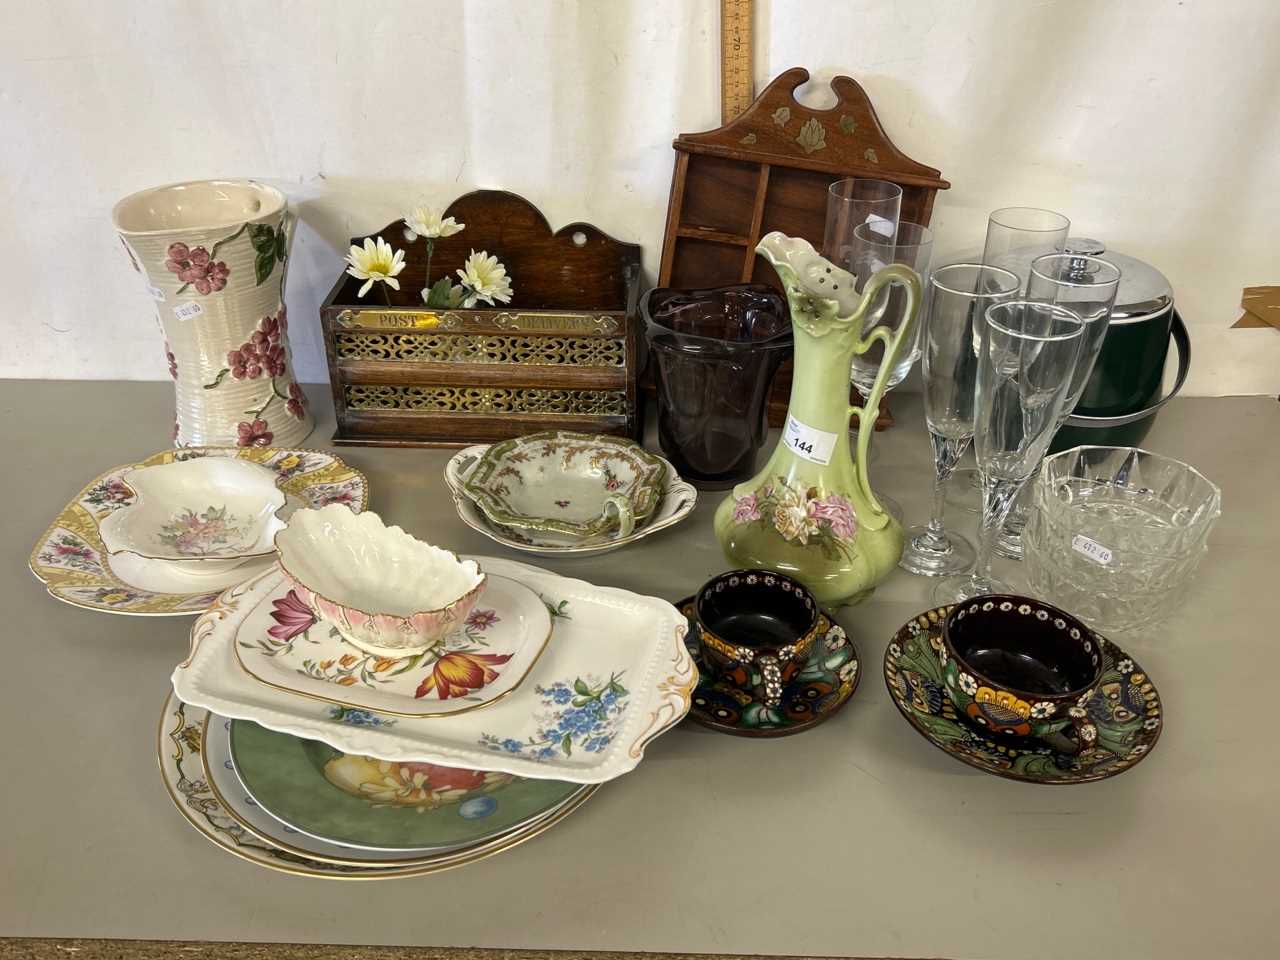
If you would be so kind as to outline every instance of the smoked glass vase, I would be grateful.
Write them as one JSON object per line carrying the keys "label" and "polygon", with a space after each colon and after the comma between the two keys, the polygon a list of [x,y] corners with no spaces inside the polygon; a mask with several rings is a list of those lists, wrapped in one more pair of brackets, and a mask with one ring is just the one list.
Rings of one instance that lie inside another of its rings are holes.
{"label": "smoked glass vase", "polygon": [[658,430],[661,449],[683,477],[700,487],[724,489],[754,474],[757,456],[767,436],[766,409],[772,381],[780,363],[790,356],[792,335],[786,299],[774,288],[758,284],[743,284],[703,290],[653,289],[640,302],[658,387]]}
{"label": "smoked glass vase", "polygon": [[[889,374],[902,351],[913,342],[921,297],[920,277],[908,267],[893,264],[875,273],[857,293],[853,275],[822,258],[807,241],[773,232],[762,239],[757,249],[777,271],[787,295],[793,329],[795,372],[784,431],[766,466],[752,479],[737,485],[717,509],[714,525],[717,537],[730,563],[737,567],[774,569],[802,581],[825,606],[861,602],[896,567],[904,547],[904,531],[876,498],[868,478],[867,459],[873,430],[858,431],[856,453],[850,447],[849,421],[856,414],[863,423],[874,423]],[[854,356],[863,354],[879,342],[884,348],[878,374],[862,408],[848,405],[849,370]],[[882,291],[895,282],[905,288],[906,320],[896,330],[863,324]]]}

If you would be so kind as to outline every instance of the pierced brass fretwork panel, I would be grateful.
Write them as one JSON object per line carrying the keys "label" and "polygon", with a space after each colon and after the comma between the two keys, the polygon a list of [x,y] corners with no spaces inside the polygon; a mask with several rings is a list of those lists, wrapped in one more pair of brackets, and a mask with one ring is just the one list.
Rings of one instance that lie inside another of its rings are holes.
{"label": "pierced brass fretwork panel", "polygon": [[542,337],[467,335],[381,334],[363,335],[335,332],[337,358],[347,360],[548,365],[569,365],[589,367],[623,367],[626,361],[625,340],[591,337]]}
{"label": "pierced brass fretwork panel", "polygon": [[574,390],[568,389],[449,387],[370,385],[345,385],[344,392],[347,408],[355,410],[421,412],[552,414],[623,415],[627,412],[625,390]]}

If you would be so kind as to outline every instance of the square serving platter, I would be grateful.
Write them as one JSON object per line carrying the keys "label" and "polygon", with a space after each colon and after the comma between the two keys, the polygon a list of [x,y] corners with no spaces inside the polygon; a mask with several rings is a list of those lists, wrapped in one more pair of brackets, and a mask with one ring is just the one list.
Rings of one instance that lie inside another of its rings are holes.
{"label": "square serving platter", "polygon": [[278,584],[279,572],[275,568],[225,592],[193,626],[190,656],[172,673],[173,690],[182,701],[233,718],[250,720],[275,730],[327,743],[340,751],[390,760],[427,762],[459,767],[502,771],[525,777],[589,783],[605,782],[631,770],[641,761],[647,743],[679,722],[689,709],[698,671],[683,642],[688,623],[673,606],[662,600],[555,575],[528,565],[494,557],[476,557],[483,570],[524,583],[541,597],[553,619],[553,635],[544,653],[514,693],[480,710],[443,717],[420,718],[398,717],[313,700],[267,686],[244,673],[233,648],[238,626]]}

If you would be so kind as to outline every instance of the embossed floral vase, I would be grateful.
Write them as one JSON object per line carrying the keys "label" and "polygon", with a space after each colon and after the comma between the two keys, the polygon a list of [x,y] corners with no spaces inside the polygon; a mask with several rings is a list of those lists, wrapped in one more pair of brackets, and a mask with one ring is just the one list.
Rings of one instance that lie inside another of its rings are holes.
{"label": "embossed floral vase", "polygon": [[112,219],[140,282],[153,301],[164,338],[168,368],[176,388],[175,445],[264,446],[297,446],[314,427],[301,389],[292,376],[287,337],[287,316],[282,294],[288,243],[286,198],[279,190],[253,181],[218,181],[178,183],[136,193],[116,203]]}
{"label": "embossed floral vase", "polygon": [[[862,423],[874,423],[887,378],[901,350],[913,337],[922,288],[916,272],[897,264],[878,271],[858,295],[853,276],[822,258],[807,241],[774,232],[763,238],[756,249],[774,265],[788,297],[794,333],[795,370],[785,429],[766,466],[753,479],[737,485],[715,512],[715,532],[733,566],[774,569],[802,581],[823,605],[859,602],[896,567],[905,542],[901,526],[882,507],[870,487],[866,464],[872,429],[859,430],[856,458],[849,447],[849,421],[855,413]],[[848,405],[850,368],[853,355],[864,353],[877,341],[884,343],[884,354],[875,384],[862,409]],[[906,287],[908,317],[895,332],[882,325],[864,331],[864,316],[891,282]]]}

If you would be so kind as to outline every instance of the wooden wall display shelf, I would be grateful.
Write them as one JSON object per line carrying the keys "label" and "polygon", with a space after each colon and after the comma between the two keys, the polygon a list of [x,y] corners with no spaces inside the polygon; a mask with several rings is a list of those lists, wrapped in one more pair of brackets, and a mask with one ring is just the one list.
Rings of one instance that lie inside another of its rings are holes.
{"label": "wooden wall display shelf", "polygon": [[[764,282],[781,288],[773,269],[754,252],[760,237],[775,230],[807,239],[820,249],[824,238],[827,192],[831,182],[848,177],[865,177],[891,181],[903,187],[901,219],[928,225],[937,191],[951,186],[936,169],[906,157],[888,138],[864,89],[849,76],[836,76],[830,83],[838,102],[829,109],[812,109],[795,99],[795,90],[810,79],[808,71],[797,66],[776,77],[741,116],[712,131],[679,135],[673,143],[676,155],[658,283],[660,287],[701,288],[744,282]],[[770,422],[778,426],[786,408],[791,366],[780,369],[770,401]],[[883,413],[878,426],[890,421]]]}
{"label": "wooden wall display shelf", "polygon": [[[403,221],[395,221],[373,235],[407,251],[398,293],[379,283],[362,299],[356,295],[361,282],[343,273],[320,308],[338,429],[333,438],[339,444],[454,446],[494,441],[546,429],[571,429],[638,437],[642,427],[636,380],[642,359],[637,313],[641,251],[638,245],[617,241],[589,223],[572,223],[553,232],[540,211],[525,199],[504,191],[481,190],[457,198],[444,213],[467,225],[460,234],[435,240],[430,277],[426,275],[425,239],[405,241]],[[504,263],[513,286],[512,303],[495,308],[441,309],[424,307],[421,289],[460,268],[471,251],[485,250]]]}

